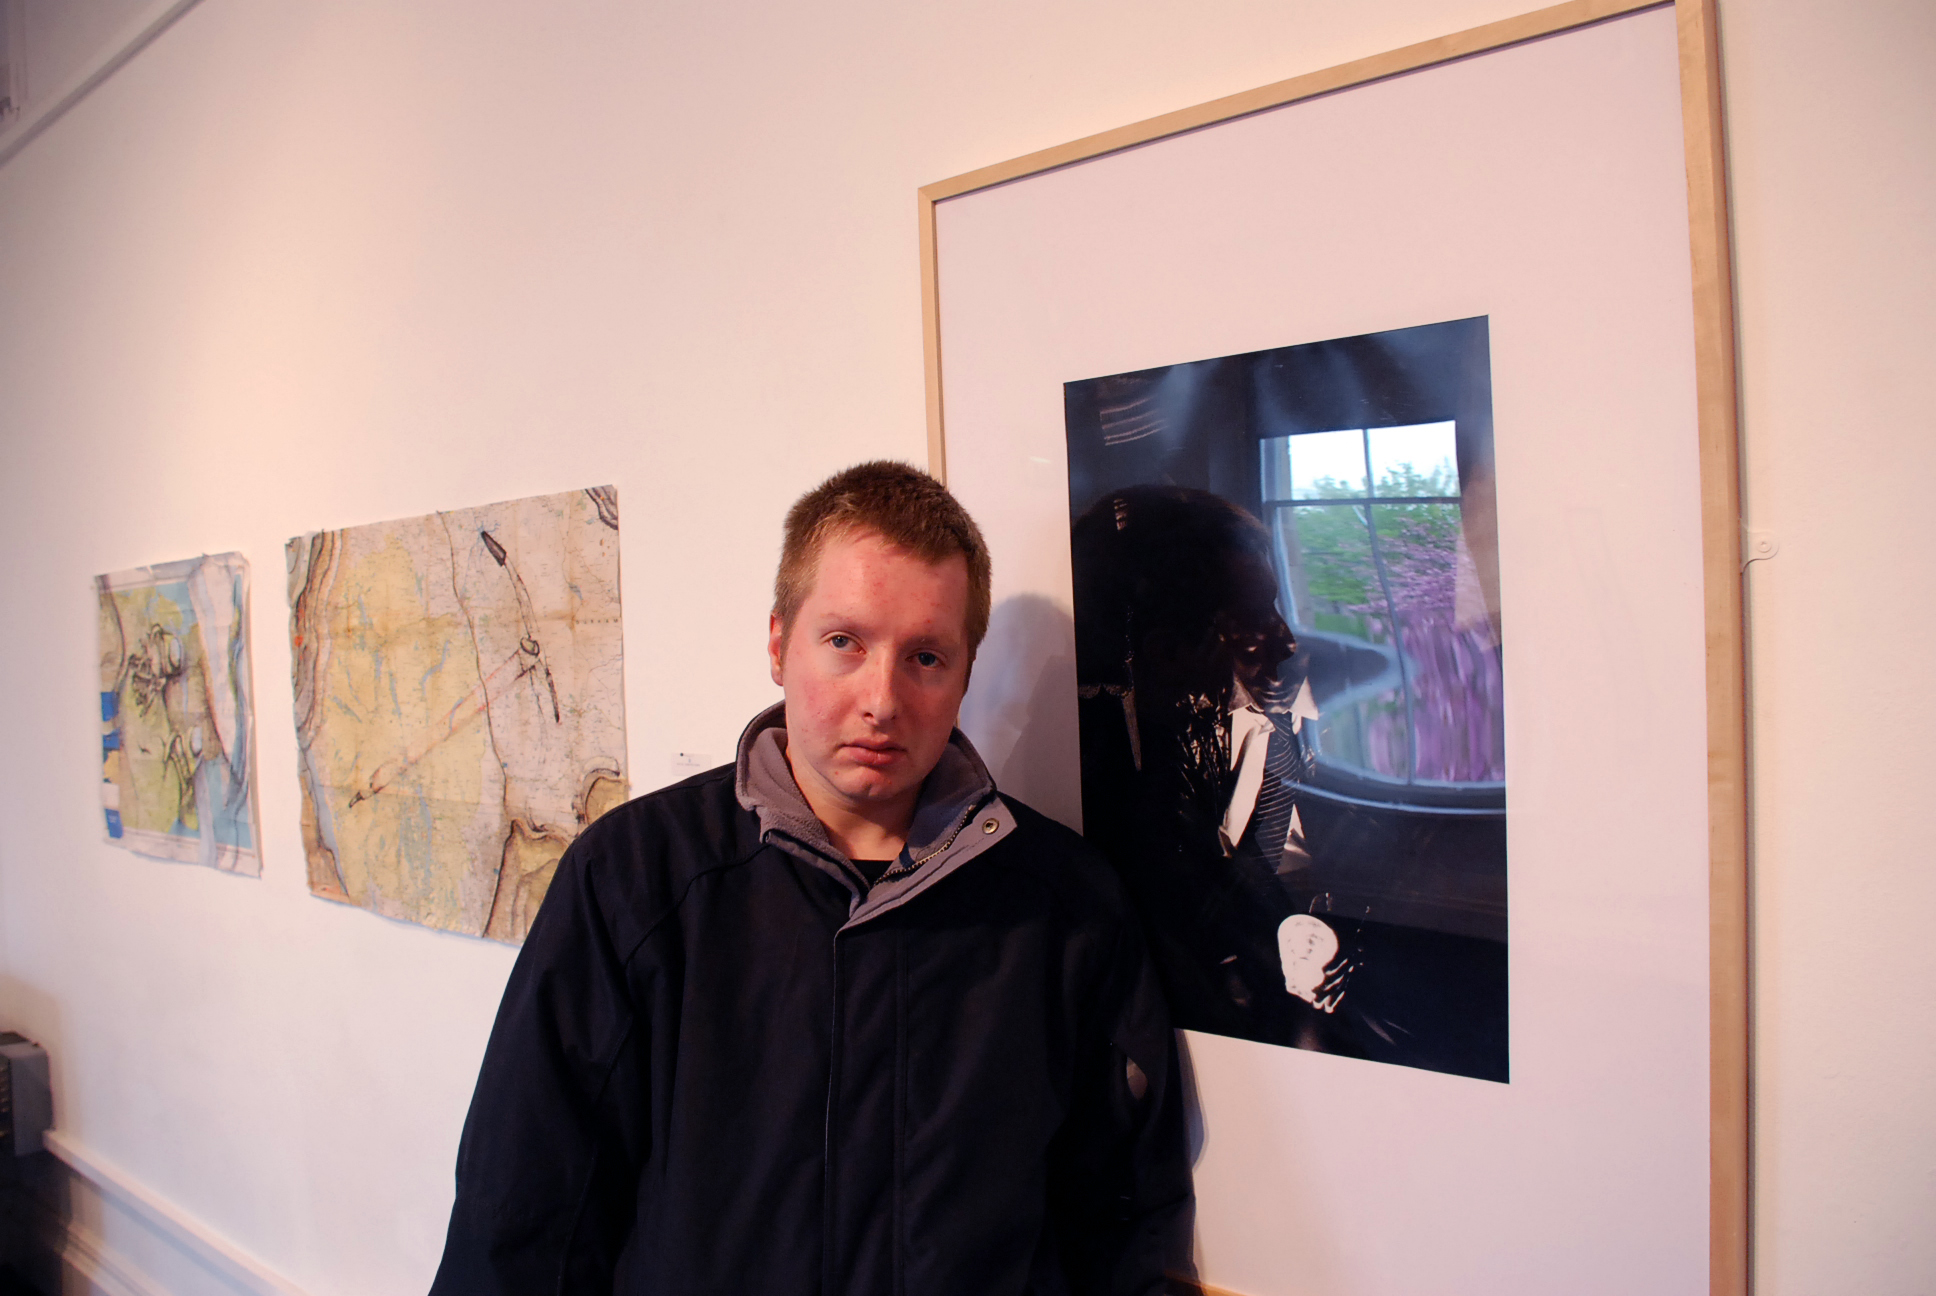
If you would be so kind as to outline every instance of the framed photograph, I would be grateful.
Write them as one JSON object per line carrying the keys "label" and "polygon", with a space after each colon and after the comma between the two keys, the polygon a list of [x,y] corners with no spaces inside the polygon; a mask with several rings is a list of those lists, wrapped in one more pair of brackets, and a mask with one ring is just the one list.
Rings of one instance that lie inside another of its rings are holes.
{"label": "framed photograph", "polygon": [[1571,3],[1181,111],[928,186],[921,194],[931,462],[981,522],[994,552],[996,608],[962,718],[1005,790],[1079,828],[1116,865],[1139,912],[1185,1042],[1198,1110],[1199,1267],[1207,1288],[1258,1296],[1422,1291],[1746,1292],[1745,819],[1739,528],[1732,333],[1712,8],[1686,4]]}

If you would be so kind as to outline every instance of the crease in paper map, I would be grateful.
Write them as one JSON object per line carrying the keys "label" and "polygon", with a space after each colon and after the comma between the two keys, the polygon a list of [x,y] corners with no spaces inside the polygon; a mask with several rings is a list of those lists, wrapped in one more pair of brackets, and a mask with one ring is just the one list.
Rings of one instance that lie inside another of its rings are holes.
{"label": "crease in paper map", "polygon": [[523,940],[566,847],[591,821],[626,797],[617,497],[614,487],[598,487],[296,537],[287,546],[303,843],[313,893],[427,926],[516,943]]}
{"label": "crease in paper map", "polygon": [[261,868],[254,788],[254,741],[248,625],[248,565],[242,554],[228,552],[96,576],[100,652],[101,794],[107,840],[139,854],[259,877]]}

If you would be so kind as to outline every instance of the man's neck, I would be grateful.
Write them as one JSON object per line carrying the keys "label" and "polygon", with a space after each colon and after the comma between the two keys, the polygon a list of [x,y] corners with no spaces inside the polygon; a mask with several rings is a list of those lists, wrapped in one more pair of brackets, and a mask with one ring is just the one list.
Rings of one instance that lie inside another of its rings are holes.
{"label": "man's neck", "polygon": [[803,771],[794,763],[789,750],[788,763],[801,794],[835,846],[851,859],[893,859],[903,850],[919,797],[920,785],[893,801],[855,803],[820,782],[812,768]]}

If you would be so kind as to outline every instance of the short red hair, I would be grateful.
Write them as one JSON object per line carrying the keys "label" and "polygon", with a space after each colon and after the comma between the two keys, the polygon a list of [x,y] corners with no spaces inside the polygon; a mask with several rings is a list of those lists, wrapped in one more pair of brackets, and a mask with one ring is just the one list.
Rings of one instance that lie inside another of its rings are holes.
{"label": "short red hair", "polygon": [[922,471],[904,463],[881,460],[859,464],[835,474],[796,501],[786,516],[782,552],[775,581],[773,612],[781,621],[783,634],[790,634],[793,621],[813,586],[820,554],[830,538],[870,532],[932,564],[960,555],[967,563],[968,603],[965,629],[971,657],[985,636],[990,618],[992,569],[987,547],[978,526],[946,487]]}

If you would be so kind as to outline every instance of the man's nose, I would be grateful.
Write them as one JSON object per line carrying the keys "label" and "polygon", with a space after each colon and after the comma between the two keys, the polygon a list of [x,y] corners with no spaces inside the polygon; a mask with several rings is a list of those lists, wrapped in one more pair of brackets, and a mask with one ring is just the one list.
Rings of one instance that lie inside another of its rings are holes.
{"label": "man's nose", "polygon": [[878,724],[888,723],[898,714],[900,679],[895,660],[890,654],[878,654],[870,657],[863,670],[861,703],[863,711]]}

